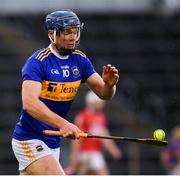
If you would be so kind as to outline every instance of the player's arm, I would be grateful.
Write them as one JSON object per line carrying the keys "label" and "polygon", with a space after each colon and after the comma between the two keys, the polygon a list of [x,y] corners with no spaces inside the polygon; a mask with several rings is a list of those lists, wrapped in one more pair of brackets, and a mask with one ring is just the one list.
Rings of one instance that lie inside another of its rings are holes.
{"label": "player's arm", "polygon": [[170,152],[169,152],[168,148],[165,148],[165,149],[161,151],[160,156],[160,161],[161,163],[164,167],[165,168],[168,170],[172,167],[171,162]]}
{"label": "player's arm", "polygon": [[[122,153],[121,151],[115,143],[114,141],[105,139],[106,140],[102,140],[103,145],[106,150],[111,154],[114,159],[120,159],[122,157]],[[103,131],[102,135],[109,136],[110,134],[108,130],[107,129],[103,129]]]}
{"label": "player's arm", "polygon": [[60,129],[63,134],[64,137],[76,138],[80,138],[79,137],[78,133],[82,131],[78,128],[78,127],[71,123],[66,120],[49,109],[39,98],[41,91],[41,87],[42,87],[41,83],[36,81],[27,80],[23,82],[22,87],[22,96],[23,108],[33,117],[48,124],[52,126]]}
{"label": "player's arm", "polygon": [[79,140],[75,140],[71,141],[71,152],[70,161],[73,172],[75,172],[78,166],[79,162],[80,147],[81,143],[81,139]]}
{"label": "player's arm", "polygon": [[95,92],[99,97],[106,100],[111,99],[114,95],[116,91],[116,85],[118,81],[119,77],[118,70],[113,66],[109,64],[108,65],[103,67],[103,70],[102,77],[97,73],[92,74],[87,80],[86,82],[89,88]]}
{"label": "player's arm", "polygon": [[[80,149],[81,143],[82,140],[80,139],[81,140],[77,140],[71,141],[71,153],[70,160],[73,172],[75,172],[77,170],[79,162]],[[74,124],[78,126],[81,129],[83,129],[84,118],[82,117],[85,117],[80,114],[78,114],[75,118]]]}

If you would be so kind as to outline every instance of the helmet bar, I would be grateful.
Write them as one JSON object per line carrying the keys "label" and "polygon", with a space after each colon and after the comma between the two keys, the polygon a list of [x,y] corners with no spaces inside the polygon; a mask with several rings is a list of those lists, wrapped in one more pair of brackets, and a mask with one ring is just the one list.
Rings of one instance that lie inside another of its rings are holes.
{"label": "helmet bar", "polygon": [[57,21],[62,19],[69,18],[74,18],[72,17],[77,18],[77,16],[75,15],[72,16],[67,16],[61,17],[57,17]]}

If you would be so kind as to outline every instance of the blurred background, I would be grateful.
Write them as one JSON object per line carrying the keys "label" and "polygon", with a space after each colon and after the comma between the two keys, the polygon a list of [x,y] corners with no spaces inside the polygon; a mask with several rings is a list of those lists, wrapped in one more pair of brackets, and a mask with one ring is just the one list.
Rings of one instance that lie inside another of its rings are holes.
{"label": "blurred background", "polygon": [[[45,16],[50,12],[57,10],[65,10],[70,9],[74,11],[85,25],[81,37],[79,48],[82,51],[91,59],[97,71],[101,74],[102,68],[104,64],[110,63],[116,66],[120,72],[120,79],[117,88],[117,93],[114,99],[107,103],[105,110],[107,116],[108,126],[112,135],[135,137],[152,137],[153,131],[157,128],[163,128],[166,132],[166,139],[170,140],[170,132],[174,126],[180,123],[180,83],[179,79],[180,73],[180,1],[176,0],[86,0],[33,0],[29,1],[19,0],[0,0],[0,92],[1,96],[0,105],[0,174],[18,174],[17,170],[18,166],[11,148],[11,137],[15,124],[18,120],[21,108],[21,69],[27,58],[36,50],[48,46],[49,42],[44,26]],[[162,148],[148,145],[123,142],[117,142],[118,146],[123,150],[123,158],[119,161],[113,161],[105,151],[105,155],[111,174],[166,174],[165,169],[160,162],[159,155]],[[72,121],[77,112],[84,107],[84,96],[88,89],[83,84],[68,116],[70,121]],[[64,139],[64,144],[61,150],[61,160],[63,167],[69,166],[69,139]]]}

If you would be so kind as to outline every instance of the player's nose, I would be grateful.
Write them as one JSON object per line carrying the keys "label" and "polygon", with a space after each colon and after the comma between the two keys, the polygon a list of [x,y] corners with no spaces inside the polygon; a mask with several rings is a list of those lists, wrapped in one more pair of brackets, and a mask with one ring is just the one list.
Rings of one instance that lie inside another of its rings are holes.
{"label": "player's nose", "polygon": [[69,38],[71,41],[75,41],[76,39],[76,34],[72,33],[71,33]]}

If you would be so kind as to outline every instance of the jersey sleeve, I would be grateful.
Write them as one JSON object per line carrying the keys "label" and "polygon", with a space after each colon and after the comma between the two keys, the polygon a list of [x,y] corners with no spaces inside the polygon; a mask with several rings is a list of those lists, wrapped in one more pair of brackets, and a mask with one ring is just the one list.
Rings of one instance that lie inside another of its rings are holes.
{"label": "jersey sleeve", "polygon": [[85,82],[92,74],[96,72],[94,68],[94,67],[89,59],[90,58],[85,57],[87,58],[83,59],[83,63],[82,74],[82,82]]}
{"label": "jersey sleeve", "polygon": [[29,58],[25,64],[22,69],[22,73],[23,81],[26,80],[32,80],[37,81],[42,83],[42,82],[44,79],[44,74],[42,65],[40,61],[34,58]]}

